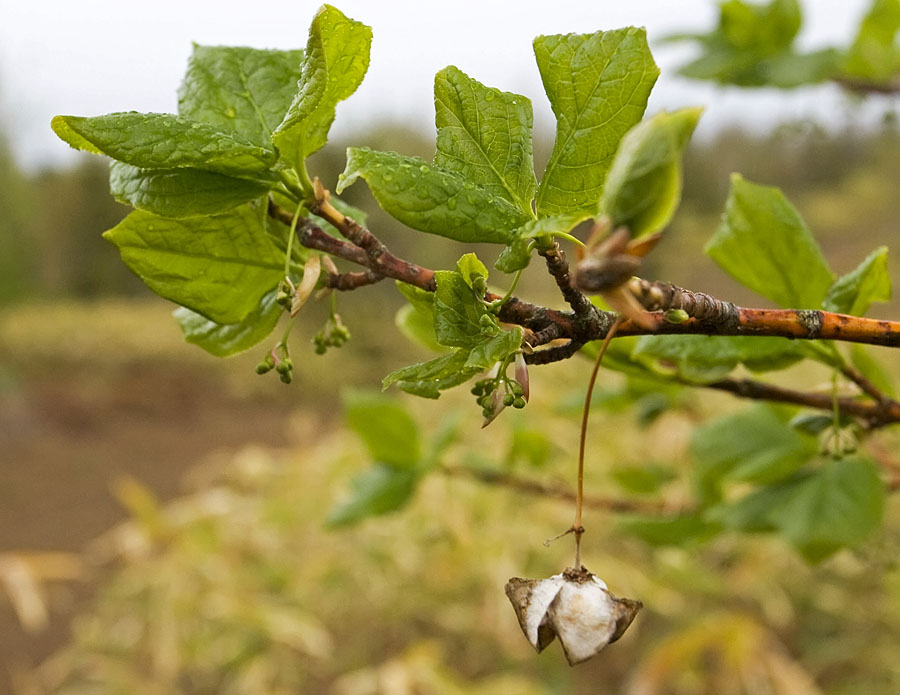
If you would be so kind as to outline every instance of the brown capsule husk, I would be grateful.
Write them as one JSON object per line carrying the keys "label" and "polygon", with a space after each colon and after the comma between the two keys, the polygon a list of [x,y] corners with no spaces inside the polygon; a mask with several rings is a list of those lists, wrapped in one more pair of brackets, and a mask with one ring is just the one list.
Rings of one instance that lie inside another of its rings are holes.
{"label": "brown capsule husk", "polygon": [[639,601],[613,596],[603,581],[583,567],[579,570],[568,569],[561,574],[539,580],[511,578],[505,587],[506,593],[516,612],[521,629],[530,643],[539,653],[558,636],[568,662],[572,666],[590,659],[606,646],[619,639],[631,624],[643,604]]}

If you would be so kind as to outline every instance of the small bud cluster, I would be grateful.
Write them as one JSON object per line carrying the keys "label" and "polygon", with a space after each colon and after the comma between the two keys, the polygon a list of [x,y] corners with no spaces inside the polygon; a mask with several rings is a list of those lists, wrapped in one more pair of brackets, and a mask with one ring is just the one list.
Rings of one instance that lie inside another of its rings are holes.
{"label": "small bud cluster", "polygon": [[290,384],[292,380],[293,363],[290,357],[287,345],[283,343],[279,343],[276,347],[267,353],[263,360],[258,363],[256,367],[257,374],[262,375],[274,370],[278,373],[281,381],[286,384]]}
{"label": "small bud cluster", "polygon": [[330,317],[328,321],[321,331],[314,336],[313,340],[316,354],[324,355],[329,347],[340,348],[350,339],[350,330],[343,324],[339,314],[334,313]]}
{"label": "small bud cluster", "polygon": [[504,407],[512,406],[517,409],[525,408],[527,398],[524,386],[518,381],[509,378],[501,372],[494,376],[479,380],[471,387],[471,392],[476,398],[477,403],[481,406],[486,425],[496,417]]}

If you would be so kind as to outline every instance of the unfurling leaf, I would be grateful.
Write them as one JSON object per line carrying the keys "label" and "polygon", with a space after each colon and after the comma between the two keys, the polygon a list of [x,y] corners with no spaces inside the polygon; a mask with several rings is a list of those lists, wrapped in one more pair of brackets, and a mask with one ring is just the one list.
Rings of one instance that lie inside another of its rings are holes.
{"label": "unfurling leaf", "polygon": [[682,181],[682,153],[700,117],[701,109],[689,108],[670,113],[660,113],[639,123],[624,136],[609,171],[603,192],[601,211],[610,217],[612,229],[626,227],[633,237],[652,234],[662,230],[670,221],[680,201]]}
{"label": "unfurling leaf", "polygon": [[299,90],[281,122],[273,133],[273,140],[283,159],[292,166],[301,166],[307,157],[325,145],[338,103],[346,99],[354,93],[362,81],[368,68],[372,33],[371,28],[360,22],[348,18],[335,8],[324,4],[314,18],[310,28],[309,38],[301,67],[301,76],[297,86]]}

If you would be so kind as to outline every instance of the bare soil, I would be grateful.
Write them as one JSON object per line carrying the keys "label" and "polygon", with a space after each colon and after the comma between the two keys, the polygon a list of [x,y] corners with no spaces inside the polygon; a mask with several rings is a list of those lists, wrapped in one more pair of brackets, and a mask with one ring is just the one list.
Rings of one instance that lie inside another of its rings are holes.
{"label": "bare soil", "polygon": [[[235,393],[219,372],[157,362],[100,372],[89,367],[60,369],[20,377],[15,385],[0,389],[0,551],[82,551],[90,541],[126,516],[111,491],[114,482],[124,476],[134,477],[164,500],[178,494],[185,472],[215,450],[233,450],[252,443],[278,447],[288,443],[293,404],[302,396],[295,391],[280,390],[274,382],[268,396]],[[50,627],[34,635],[23,631],[5,594],[0,589],[0,693],[13,692],[9,674],[36,664],[66,640],[70,615],[91,595],[89,586],[57,586],[52,593],[53,613]]]}

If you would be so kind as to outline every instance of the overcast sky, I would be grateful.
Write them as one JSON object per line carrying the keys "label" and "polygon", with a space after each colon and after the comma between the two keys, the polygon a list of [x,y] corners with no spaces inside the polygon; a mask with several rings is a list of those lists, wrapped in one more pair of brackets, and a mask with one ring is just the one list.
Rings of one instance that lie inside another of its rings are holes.
{"label": "overcast sky", "polygon": [[[340,134],[379,117],[429,128],[433,114],[432,89],[434,72],[451,63],[484,83],[530,96],[535,105],[536,128],[552,130],[553,118],[543,92],[531,49],[531,39],[538,34],[593,31],[631,25],[646,26],[662,74],[651,100],[650,111],[696,104],[707,107],[698,134],[709,133],[733,120],[762,127],[783,119],[811,115],[835,124],[852,110],[847,100],[832,86],[787,93],[712,88],[675,77],[674,69],[692,55],[688,47],[654,46],[654,40],[674,31],[710,29],[717,13],[714,0],[519,0],[510,3],[491,0],[453,0],[433,3],[409,0],[333,0],[344,13],[374,27],[371,67],[359,92],[339,107],[336,127]],[[204,44],[246,45],[261,48],[293,48],[305,46],[309,21],[321,3],[302,0],[279,2],[263,0],[156,0],[138,3],[127,0],[88,0],[78,3],[49,0],[0,0],[0,112],[20,163],[32,168],[71,161],[72,154],[48,129],[53,114],[95,115],[123,110],[175,112],[177,90],[193,41]],[[805,0],[806,24],[800,43],[807,48],[847,44],[868,0]]]}

